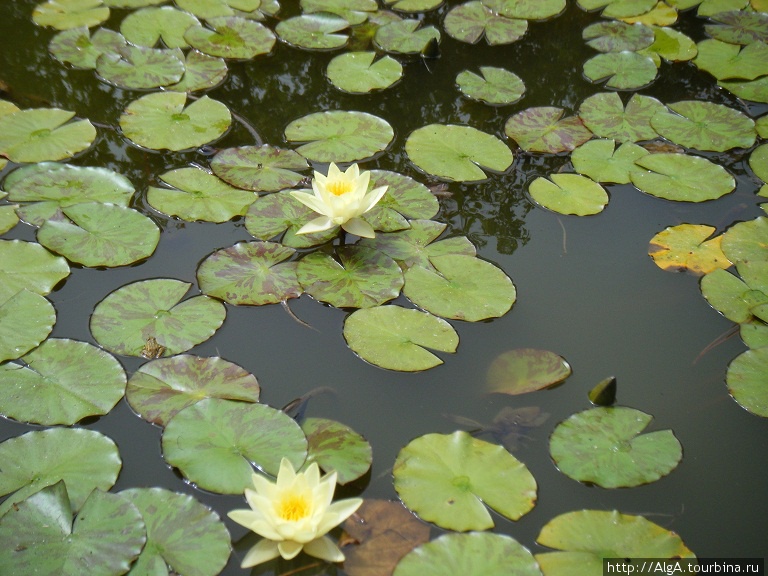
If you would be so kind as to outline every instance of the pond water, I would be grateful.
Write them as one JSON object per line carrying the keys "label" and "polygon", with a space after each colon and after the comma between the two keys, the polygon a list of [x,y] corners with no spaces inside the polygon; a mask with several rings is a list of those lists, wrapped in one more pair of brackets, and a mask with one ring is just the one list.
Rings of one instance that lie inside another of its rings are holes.
{"label": "pond water", "polygon": [[[475,184],[450,183],[436,219],[449,223],[448,236],[468,235],[481,257],[504,269],[517,287],[517,300],[509,313],[491,321],[472,323],[452,322],[461,340],[456,354],[443,354],[444,365],[418,374],[387,371],[365,363],[348,349],[341,332],[346,313],[304,296],[290,302],[291,311],[312,328],[301,326],[281,306],[227,307],[227,319],[215,335],[189,353],[226,358],[256,375],[262,388],[261,401],[277,408],[319,386],[335,390],[310,399],[306,414],[338,420],[362,434],[373,445],[371,473],[342,492],[369,498],[396,499],[390,470],[400,448],[422,434],[457,430],[449,414],[489,423],[501,408],[535,406],[550,415],[542,425],[529,429],[514,453],[536,477],[539,498],[532,511],[514,523],[495,514],[496,532],[510,534],[535,553],[545,549],[534,542],[543,525],[558,514],[584,508],[639,514],[678,534],[696,555],[711,557],[764,557],[768,551],[768,465],[764,456],[768,443],[768,422],[743,410],[729,395],[724,380],[728,363],[746,349],[737,336],[704,351],[734,325],[706,304],[695,276],[661,271],[648,256],[648,240],[665,227],[685,223],[707,223],[723,230],[733,223],[758,217],[757,181],[747,167],[748,150],[701,154],[725,166],[737,179],[736,191],[716,201],[695,204],[672,202],[646,195],[630,185],[608,185],[610,202],[602,213],[591,217],[563,216],[536,206],[526,193],[530,181],[569,166],[569,155],[528,154],[515,148],[502,131],[510,115],[532,106],[559,106],[573,114],[585,97],[605,90],[582,77],[582,63],[595,54],[580,37],[584,27],[601,18],[570,3],[563,14],[547,22],[532,22],[524,39],[506,46],[468,45],[443,35],[438,59],[407,58],[399,85],[368,95],[346,95],[332,86],[323,73],[334,52],[307,52],[278,42],[270,56],[230,64],[226,82],[209,93],[254,126],[263,142],[286,147],[282,131],[291,120],[322,110],[360,110],[381,116],[394,126],[395,139],[383,154],[362,164],[362,168],[394,170],[426,183],[435,183],[410,163],[403,147],[408,133],[429,123],[466,124],[499,137],[515,150],[515,161],[508,171]],[[196,283],[196,266],[214,250],[252,239],[241,219],[222,224],[176,221],[150,209],[145,192],[163,172],[194,162],[206,167],[211,159],[201,151],[159,154],[132,146],[114,129],[121,113],[141,92],[120,89],[98,80],[92,71],[68,69],[52,58],[45,47],[55,33],[30,22],[35,1],[21,0],[0,4],[0,78],[6,98],[23,108],[61,107],[99,126],[95,146],[70,163],[87,166],[105,166],[129,178],[138,191],[134,203],[163,228],[157,251],[142,264],[107,270],[79,268],[49,296],[58,314],[52,336],[94,342],[87,323],[95,305],[114,289],[140,279],[168,277]],[[548,455],[548,438],[558,421],[589,407],[587,392],[610,374],[618,380],[618,404],[653,414],[652,430],[672,429],[684,448],[679,468],[657,482],[630,489],[609,490],[580,484],[559,472]],[[123,399],[110,414],[80,423],[115,440],[124,464],[114,491],[131,487],[160,486],[194,495],[224,518],[235,544],[247,531],[226,518],[227,510],[244,507],[242,497],[210,494],[185,483],[160,457],[161,430],[136,417]],[[560,354],[574,371],[560,387],[518,396],[485,393],[487,368],[499,354],[514,348],[539,348]],[[760,117],[767,107],[741,101],[716,85],[711,76],[684,62],[662,65],[657,81],[639,92],[667,103],[685,99],[710,100]],[[468,100],[455,89],[456,73],[482,64],[505,67],[523,78],[526,95],[516,104],[495,107]],[[255,144],[252,133],[236,122],[216,148]],[[676,27],[697,41],[704,38],[703,20],[688,12]],[[0,419],[0,441],[41,427]],[[255,539],[247,537],[236,549],[223,574],[240,574],[239,560]],[[3,237],[35,241],[35,229],[20,223]],[[450,5],[425,14],[425,23],[440,24]],[[129,376],[145,361],[120,357]],[[108,26],[116,29],[127,10],[114,10]],[[280,15],[299,13],[293,2],[285,2]],[[2,177],[17,166],[10,162]]]}

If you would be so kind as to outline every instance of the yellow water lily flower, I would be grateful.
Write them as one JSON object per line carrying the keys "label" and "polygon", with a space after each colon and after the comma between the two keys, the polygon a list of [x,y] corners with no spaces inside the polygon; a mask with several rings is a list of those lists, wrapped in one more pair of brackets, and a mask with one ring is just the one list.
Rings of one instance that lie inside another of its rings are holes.
{"label": "yellow water lily flower", "polygon": [[369,191],[370,171],[360,172],[357,164],[353,164],[343,173],[335,164],[331,162],[327,176],[315,171],[312,183],[314,195],[301,191],[291,191],[292,196],[322,216],[311,221],[298,230],[298,235],[323,231],[339,225],[348,232],[363,237],[371,238],[375,236],[374,230],[369,223],[359,217],[373,208],[386,192],[388,186],[382,186]]}
{"label": "yellow water lily flower", "polygon": [[275,483],[255,473],[252,478],[255,490],[245,489],[245,496],[251,510],[232,510],[227,516],[260,535],[264,538],[251,548],[243,559],[241,566],[247,568],[273,559],[280,556],[287,560],[294,558],[303,550],[309,555],[331,562],[341,562],[345,557],[338,547],[326,534],[354,513],[362,503],[362,498],[346,499],[331,503],[336,484],[336,471],[321,477],[317,463],[313,463],[303,472],[296,473],[290,461],[283,457]]}

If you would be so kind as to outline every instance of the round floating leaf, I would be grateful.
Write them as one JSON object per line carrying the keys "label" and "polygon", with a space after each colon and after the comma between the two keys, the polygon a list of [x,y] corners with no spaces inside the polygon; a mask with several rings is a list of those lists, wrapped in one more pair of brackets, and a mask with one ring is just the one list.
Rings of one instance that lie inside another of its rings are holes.
{"label": "round floating leaf", "polygon": [[307,438],[309,449],[308,461],[316,461],[325,472],[337,472],[337,483],[343,485],[363,476],[370,468],[372,460],[372,450],[370,444],[360,435],[350,428],[336,421],[320,418],[308,418],[302,423],[301,427]]}
{"label": "round floating leaf", "polygon": [[126,45],[126,40],[121,34],[104,28],[98,28],[90,37],[88,29],[84,26],[63,31],[54,36],[49,44],[49,50],[54,57],[63,63],[68,63],[76,67],[95,70],[97,58],[103,53],[109,51],[116,51]]}
{"label": "round floating leaf", "polygon": [[308,162],[296,152],[267,145],[261,146],[245,146],[220,150],[211,161],[211,168],[218,177],[232,185],[247,190],[271,192],[295,187],[302,179],[302,175],[296,172],[308,169]]}
{"label": "round floating leaf", "polygon": [[541,20],[553,17],[563,12],[566,7],[566,0],[485,0],[483,3],[491,9],[500,14],[507,17],[524,19],[529,20]]}
{"label": "round floating leaf", "polygon": [[732,191],[735,187],[735,180],[724,168],[701,157],[675,153],[648,154],[636,160],[636,164],[647,170],[630,172],[632,183],[643,192],[655,196],[669,200],[678,201],[699,202],[716,199]]}
{"label": "round floating leaf", "polygon": [[148,187],[147,200],[151,206],[160,212],[178,217],[187,221],[199,220],[213,222],[224,222],[246,213],[250,205],[257,198],[256,194],[233,187],[201,168],[195,167],[188,167],[169,171],[159,177],[171,187]]}
{"label": "round floating leaf", "polygon": [[407,12],[423,12],[435,9],[442,4],[443,0],[385,0],[385,3],[395,10]]}
{"label": "round floating leaf", "polygon": [[138,507],[146,526],[147,542],[130,572],[151,574],[162,573],[162,567],[167,566],[175,573],[187,576],[214,576],[222,570],[230,555],[230,535],[218,515],[189,495],[176,493],[160,488],[133,488],[118,493]]}
{"label": "round floating leaf", "polygon": [[602,16],[606,18],[621,18],[638,16],[647,12],[653,8],[656,4],[656,0],[578,0],[578,5],[585,10],[590,11],[599,9],[603,9]]}
{"label": "round floating leaf", "polygon": [[765,347],[768,347],[768,324],[759,320],[753,319],[753,320],[741,323],[739,329],[741,338],[745,345],[753,349]]}
{"label": "round floating leaf", "polygon": [[[262,196],[249,207],[246,217],[246,228],[250,234],[259,239],[267,240],[284,233],[281,243],[285,246],[293,248],[304,248],[325,243],[335,238],[338,234],[338,226],[325,231],[309,234],[295,234],[301,227],[317,215],[314,211],[296,199],[287,191]],[[297,281],[293,281],[298,295],[301,291]]]}
{"label": "round floating leaf", "polygon": [[722,11],[711,16],[711,20],[720,24],[710,24],[705,26],[705,31],[715,39],[734,44],[747,45],[754,41],[768,41],[768,14],[760,12],[753,12],[737,10]]}
{"label": "round floating leaf", "polygon": [[660,0],[653,8],[646,12],[637,16],[621,18],[622,20],[630,24],[642,24],[655,26],[659,28],[671,26],[677,22],[678,16],[678,12],[677,8],[666,3]]}
{"label": "round floating leaf", "polygon": [[320,13],[316,14],[307,14],[296,16],[280,22],[275,29],[280,38],[287,43],[297,47],[308,49],[320,49],[325,50],[339,48],[345,45],[349,39],[347,35],[336,33],[349,27],[350,23],[342,17],[327,13]]}
{"label": "round floating leaf", "polygon": [[105,5],[114,8],[122,8],[135,9],[163,3],[164,0],[102,0]]}
{"label": "round floating leaf", "polygon": [[223,82],[226,77],[228,69],[226,63],[222,58],[212,57],[195,50],[189,50],[185,59],[185,72],[180,82],[164,87],[165,90],[181,92],[192,92],[212,88]]}
{"label": "round floating leaf", "polygon": [[151,219],[136,210],[113,204],[83,203],[61,209],[66,219],[54,219],[44,222],[37,234],[38,241],[50,250],[64,256],[69,260],[91,267],[100,266],[114,267],[127,265],[149,257],[154,251],[159,241],[160,231]]}
{"label": "round floating leaf", "polygon": [[630,487],[653,482],[670,473],[678,464],[682,457],[682,447],[670,429],[641,434],[653,417],[630,407],[597,407],[573,415],[556,426],[550,438],[550,453],[555,463],[564,474],[578,481],[593,483],[605,488]]}
{"label": "round floating leaf", "polygon": [[400,450],[393,467],[394,487],[404,504],[425,521],[432,522],[443,528],[456,531],[487,530],[495,525],[486,505],[508,519],[517,520],[533,508],[536,498],[536,481],[525,466],[501,446],[476,439],[466,432],[458,431],[451,434],[427,434],[413,440]]}
{"label": "round floating leaf", "polygon": [[328,111],[313,113],[292,121],[285,129],[285,139],[290,142],[306,142],[297,148],[298,152],[310,160],[318,162],[351,162],[368,158],[385,149],[395,136],[390,124],[381,118],[364,112],[348,111]]}
{"label": "round floating leaf", "polygon": [[583,101],[579,109],[579,116],[588,129],[601,138],[608,138],[623,142],[634,142],[655,139],[658,135],[651,126],[650,120],[658,111],[664,109],[664,105],[656,99],[648,96],[633,94],[625,108],[618,94],[612,93],[600,93],[589,97]]}
{"label": "round floating leaf", "polygon": [[300,468],[307,456],[307,441],[299,425],[285,413],[263,404],[246,403],[209,397],[178,412],[166,425],[162,439],[163,456],[170,465],[178,468],[187,479],[203,489],[225,494],[241,494],[246,487],[251,487],[252,463],[271,475],[276,476],[282,458],[287,458],[296,469]]}
{"label": "round floating leaf", "polygon": [[381,306],[356,311],[346,318],[343,331],[344,337],[349,347],[360,357],[370,363],[380,367],[393,370],[414,372],[428,369],[443,363],[441,360],[425,348],[452,353],[457,349],[459,339],[454,329],[445,321],[430,314],[397,306]]}
{"label": "round floating leaf", "polygon": [[703,275],[719,268],[728,268],[732,264],[721,250],[720,246],[723,236],[719,235],[708,240],[715,231],[715,227],[704,225],[684,224],[672,227],[668,227],[654,236],[651,240],[648,252],[658,267],[668,271],[687,271],[696,275]]}
{"label": "round floating leaf", "polygon": [[763,347],[746,351],[734,359],[729,365],[726,377],[726,381],[730,393],[739,404],[750,412],[759,416],[768,417],[768,347]]}
{"label": "round floating leaf", "polygon": [[54,428],[45,430],[29,432],[0,443],[0,461],[4,462],[0,476],[0,495],[13,493],[0,506],[0,516],[6,513],[12,506],[43,488],[64,480],[74,509],[79,509],[93,489],[107,490],[114,485],[122,464],[117,447],[112,440],[98,432],[80,428]]}
{"label": "round floating leaf", "polygon": [[137,46],[126,45],[115,52],[106,52],[101,54],[96,61],[96,71],[104,80],[121,88],[136,89],[150,89],[178,82],[185,72],[183,53],[178,48],[170,50],[149,48]]}
{"label": "round floating leaf", "polygon": [[86,417],[107,414],[123,396],[126,383],[126,375],[119,361],[108,353],[88,343],[65,339],[49,339],[23,358],[23,364],[11,363],[0,365],[0,412],[5,416],[19,421],[47,425],[63,424],[72,425]]}
{"label": "round floating leaf", "polygon": [[218,357],[209,358],[190,355],[178,355],[173,357],[154,360],[145,364],[131,376],[127,384],[126,398],[132,409],[144,419],[154,424],[164,426],[179,411],[205,398],[219,398],[249,402],[259,402],[260,388],[256,378],[240,366]]}
{"label": "round floating leaf", "polygon": [[55,108],[41,108],[39,109],[22,110],[0,116],[0,154],[17,163],[30,163],[66,159],[90,147],[96,136],[96,130],[89,120],[70,121],[76,113]]}
{"label": "round floating leaf", "polygon": [[343,91],[353,93],[364,93],[388,88],[401,78],[403,69],[401,64],[389,56],[385,56],[379,59],[374,64],[375,52],[348,52],[335,57],[328,64],[327,73],[329,80],[338,88]]}
{"label": "round floating leaf", "polygon": [[307,14],[322,12],[334,14],[343,18],[351,25],[361,24],[367,20],[369,16],[375,15],[378,9],[378,5],[375,0],[301,0],[300,4],[303,12]]}
{"label": "round floating leaf", "polygon": [[663,137],[679,145],[700,150],[723,152],[732,148],[750,148],[756,139],[755,122],[739,111],[719,104],[701,101],[682,101],[667,105],[672,112],[658,111],[651,120],[652,127]]}
{"label": "round floating leaf", "polygon": [[429,26],[419,29],[420,21],[415,19],[406,19],[398,21],[393,21],[378,28],[374,37],[374,42],[378,47],[387,52],[406,54],[417,54],[422,52],[429,43],[440,40],[440,33],[434,26]]}
{"label": "round floating leaf", "polygon": [[404,146],[411,161],[419,168],[432,175],[454,181],[475,181],[484,180],[487,176],[481,167],[491,171],[502,172],[508,169],[513,159],[513,154],[505,144],[494,135],[482,132],[469,126],[431,124],[414,130],[408,137]]}
{"label": "round floating leaf", "polygon": [[258,22],[235,16],[224,16],[207,19],[207,23],[212,29],[199,25],[188,28],[184,34],[184,40],[194,48],[210,56],[235,59],[250,59],[260,55],[268,54],[272,49],[276,40],[274,34],[267,28]]}
{"label": "round floating leaf", "polygon": [[749,321],[753,319],[752,306],[765,304],[768,300],[766,294],[752,289],[740,279],[722,269],[718,269],[704,276],[701,281],[700,286],[702,294],[711,306],[730,320],[740,323]]}
{"label": "round floating leaf", "polygon": [[0,240],[0,289],[0,302],[6,302],[19,291],[25,289],[43,295],[47,294],[63,279],[69,275],[70,270],[64,258],[54,256],[39,244],[17,240]]}
{"label": "round floating leaf", "polygon": [[299,261],[296,272],[299,282],[305,291],[314,298],[328,303],[339,308],[349,307],[366,308],[380,305],[398,296],[403,285],[403,277],[400,268],[394,260],[381,252],[368,248],[357,246],[345,246],[337,249],[338,261],[329,255],[321,252],[310,253]]}
{"label": "round floating leaf", "polygon": [[749,164],[753,172],[764,182],[768,182],[768,144],[762,144],[754,149],[750,155],[749,160]]}
{"label": "round floating leaf", "polygon": [[[370,187],[374,188],[386,185],[387,191],[380,201],[365,215],[365,219],[377,230],[388,230],[386,222],[392,220],[415,219],[428,219],[434,217],[439,209],[439,203],[437,199],[426,186],[407,176],[394,172],[379,170],[373,170],[371,174]],[[408,225],[398,228],[405,229]]]}
{"label": "round floating leaf", "polygon": [[180,8],[189,12],[202,19],[209,20],[216,17],[223,16],[234,16],[239,10],[248,13],[256,11],[264,3],[259,0],[175,0],[175,2]]}
{"label": "round floating leaf", "polygon": [[52,27],[59,30],[65,30],[85,26],[90,27],[98,25],[104,22],[109,18],[110,10],[108,6],[103,6],[101,0],[50,0],[37,5],[32,12],[32,19],[37,25]]}
{"label": "round floating leaf", "polygon": [[522,80],[517,75],[502,68],[483,66],[480,69],[482,76],[467,70],[460,72],[456,78],[456,82],[461,92],[470,98],[498,105],[514,103],[522,97],[525,91],[525,87]]}
{"label": "round floating leaf", "polygon": [[228,248],[217,251],[208,256],[198,267],[197,276],[200,288],[204,293],[237,305],[261,305],[275,303],[298,297],[302,291],[296,276],[296,262],[283,262],[294,255],[295,250],[276,243],[264,242],[240,242]]}
{"label": "round floating leaf", "polygon": [[73,523],[72,508],[64,482],[43,489],[17,505],[0,520],[0,538],[5,543],[0,552],[0,572],[7,574],[55,574],[59,576],[115,576],[126,573],[146,542],[145,524],[139,511],[130,501],[118,495],[95,490],[90,495]]}
{"label": "round floating leaf", "polygon": [[728,79],[740,79],[753,80],[768,73],[768,45],[760,41],[755,41],[743,47],[713,39],[707,39],[698,44],[698,55],[694,61],[697,67],[710,73],[719,80]]}
{"label": "round floating leaf", "polygon": [[164,354],[169,355],[183,352],[211,337],[224,321],[226,312],[223,304],[205,296],[197,296],[181,301],[192,284],[173,279],[161,278],[130,283],[114,291],[96,305],[90,321],[91,332],[100,345],[114,353],[132,356],[140,356],[149,338],[154,338],[165,349]]}
{"label": "round floating leaf", "polygon": [[[25,289],[24,288],[4,302],[0,303],[0,362],[18,358],[39,345],[50,333],[56,320],[56,313],[54,307],[45,297]],[[9,365],[0,364],[0,372]],[[0,396],[4,391],[0,390]]]}
{"label": "round floating leaf", "polygon": [[39,226],[56,215],[60,209],[83,203],[108,203],[120,206],[127,206],[136,190],[127,178],[107,168],[85,167],[54,163],[40,163],[15,170],[5,181],[5,186],[9,193],[9,200],[28,203],[19,208],[20,216],[28,223]]}
{"label": "round floating leaf", "polygon": [[605,87],[620,90],[639,89],[653,82],[657,74],[657,68],[652,58],[633,52],[624,51],[599,54],[586,61],[583,68],[584,75],[591,81],[595,83],[605,83]]}
{"label": "round floating leaf", "polygon": [[444,22],[445,30],[452,38],[472,44],[476,43],[484,36],[489,45],[509,44],[522,38],[528,29],[527,19],[509,18],[499,15],[478,0],[473,0],[454,7],[446,15]]}
{"label": "round floating leaf", "polygon": [[131,13],[122,20],[120,27],[120,31],[129,42],[141,46],[154,47],[160,39],[167,48],[185,48],[189,45],[184,39],[184,33],[189,27],[200,24],[198,19],[188,12],[182,11],[170,6],[164,6],[155,8],[144,8]]}
{"label": "round floating leaf", "polygon": [[529,551],[510,536],[491,533],[472,532],[464,534],[446,534],[416,548],[401,559],[393,572],[393,576],[441,576],[447,574],[481,574],[485,576],[507,576],[511,574],[523,576],[541,576],[537,562]]}
{"label": "round floating leaf", "polygon": [[506,135],[516,141],[522,149],[531,152],[557,153],[565,151],[571,151],[591,138],[592,134],[583,124],[578,116],[563,117],[565,110],[560,108],[552,107],[533,107],[518,113],[508,119],[504,128]]}
{"label": "round floating leaf", "polygon": [[759,217],[752,220],[735,224],[723,234],[722,248],[728,259],[734,262],[756,262],[768,260],[768,254],[766,254],[766,246],[768,246],[768,217]]}
{"label": "round floating leaf", "polygon": [[586,27],[582,32],[582,36],[588,45],[594,49],[603,52],[637,51],[649,47],[653,42],[655,37],[652,29],[642,24],[632,25],[619,21],[614,20],[597,22]]}
{"label": "round floating leaf", "polygon": [[641,169],[634,162],[649,153],[646,149],[631,142],[625,142],[615,149],[615,140],[600,139],[588,141],[574,150],[571,155],[571,160],[576,171],[597,182],[607,182],[625,184],[631,182],[630,173]]}
{"label": "round floating leaf", "polygon": [[718,85],[734,94],[740,98],[756,102],[760,102],[764,103],[768,102],[768,74],[753,81],[740,82],[738,81],[719,81]]}
{"label": "round floating leaf", "polygon": [[516,289],[510,278],[500,269],[490,263],[471,256],[449,254],[435,257],[429,259],[437,272],[418,266],[413,266],[406,271],[404,294],[417,306],[439,316],[473,322],[502,316],[510,309],[516,298]]}
{"label": "round floating leaf", "polygon": [[574,214],[580,216],[596,214],[603,210],[609,199],[605,190],[601,185],[586,177],[576,174],[557,173],[549,175],[551,180],[542,177],[537,178],[529,185],[529,193],[535,202],[555,212],[563,214]]}
{"label": "round floating leaf", "polygon": [[[16,226],[19,221],[20,220],[15,210],[20,206],[11,204],[13,205],[6,205],[0,206],[0,235],[4,234]],[[7,195],[0,191],[0,199]],[[1,160],[0,164],[2,164]]]}
{"label": "round floating leaf", "polygon": [[177,151],[197,147],[216,140],[226,132],[231,122],[230,112],[224,104],[204,96],[193,102],[185,108],[186,94],[175,92],[161,92],[148,94],[130,103],[120,118],[120,125],[124,135],[137,145],[156,150],[166,149]]}
{"label": "round floating leaf", "polygon": [[[652,56],[655,55],[671,62],[688,61],[694,58],[697,54],[697,46],[691,38],[679,31],[664,25],[660,25],[653,28],[655,37],[654,42],[645,52]],[[677,13],[673,11],[675,18]]]}
{"label": "round floating leaf", "polygon": [[555,386],[561,383],[571,375],[572,371],[570,366],[564,358],[550,351],[526,348],[509,350],[497,356],[489,368],[486,379],[488,392],[515,395],[526,393]]}
{"label": "round floating leaf", "polygon": [[603,569],[603,558],[695,558],[693,554],[677,535],[642,517],[622,514],[617,511],[581,510],[559,515],[545,525],[537,538],[537,543],[562,551],[537,554],[536,559],[545,575],[574,573],[574,566],[578,567],[576,574],[594,574]]}

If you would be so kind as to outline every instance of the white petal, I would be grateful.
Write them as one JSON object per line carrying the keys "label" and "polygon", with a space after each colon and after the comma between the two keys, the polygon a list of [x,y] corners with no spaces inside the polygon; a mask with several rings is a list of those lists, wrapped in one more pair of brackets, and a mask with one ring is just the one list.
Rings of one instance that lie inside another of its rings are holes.
{"label": "white petal", "polygon": [[309,555],[330,562],[341,562],[345,559],[344,555],[335,543],[328,536],[323,536],[304,545],[304,551]]}
{"label": "white petal", "polygon": [[338,167],[334,162],[331,162],[329,166],[328,172],[327,175],[327,179],[333,179],[338,178],[338,176],[342,174],[341,170]]}
{"label": "white petal", "polygon": [[303,548],[303,544],[289,540],[288,540],[277,543],[277,546],[280,554],[284,559],[289,560],[293,558],[299,554]]}
{"label": "white petal", "polygon": [[303,226],[295,233],[300,234],[305,234],[319,232],[327,230],[335,226],[331,219],[326,216],[322,216],[322,217],[314,219]]}
{"label": "white petal", "polygon": [[331,504],[318,526],[318,534],[325,534],[336,526],[340,524],[355,512],[361,505],[364,499],[358,498],[351,498],[337,501]]}
{"label": "white petal", "polygon": [[330,215],[327,204],[325,204],[319,197],[300,191],[292,191],[291,194],[294,198],[315,212],[328,216]]}
{"label": "white petal", "polygon": [[260,541],[250,549],[244,558],[241,564],[241,568],[248,568],[273,559],[280,555],[277,543],[267,539],[264,539]]}
{"label": "white petal", "polygon": [[351,179],[357,179],[359,176],[359,167],[357,163],[355,163],[348,167],[348,168],[345,172],[345,176],[346,176]]}
{"label": "white petal", "polygon": [[361,214],[369,211],[372,207],[376,205],[386,192],[388,188],[388,185],[377,188],[373,190],[364,197],[361,203]]}
{"label": "white petal", "polygon": [[252,510],[238,509],[237,510],[233,510],[227,513],[228,517],[237,523],[245,527],[250,529],[251,524],[255,521],[262,520],[262,516]]}
{"label": "white petal", "polygon": [[317,486],[320,482],[319,466],[318,466],[317,462],[312,462],[307,468],[304,473],[307,480],[308,485],[311,487]]}
{"label": "white petal", "polygon": [[369,223],[359,218],[352,218],[343,224],[342,225],[343,229],[350,233],[361,237],[370,238],[375,238],[375,232]]}

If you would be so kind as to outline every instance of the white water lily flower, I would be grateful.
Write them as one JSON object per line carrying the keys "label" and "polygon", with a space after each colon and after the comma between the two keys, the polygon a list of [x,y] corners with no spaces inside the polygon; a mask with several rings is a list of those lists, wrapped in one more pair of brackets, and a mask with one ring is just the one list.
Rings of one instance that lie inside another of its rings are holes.
{"label": "white water lily flower", "polygon": [[327,230],[335,226],[340,226],[348,232],[363,237],[371,238],[375,236],[374,230],[369,223],[359,217],[370,210],[380,200],[387,190],[387,186],[378,187],[368,192],[370,177],[370,171],[360,172],[357,164],[353,164],[343,173],[335,164],[331,162],[327,176],[315,171],[312,183],[314,195],[301,191],[291,191],[292,196],[322,216],[311,221],[298,230],[298,234],[312,233]]}
{"label": "white water lily flower", "polygon": [[321,477],[317,463],[312,463],[305,472],[296,473],[290,461],[283,457],[275,484],[257,473],[253,475],[254,490],[246,489],[244,494],[251,510],[232,510],[227,516],[260,535],[264,538],[251,548],[243,559],[241,566],[247,568],[273,559],[280,556],[287,560],[294,558],[303,550],[309,555],[331,562],[341,562],[345,557],[338,547],[326,534],[354,513],[363,502],[361,498],[346,499],[331,503],[336,484],[336,471]]}

